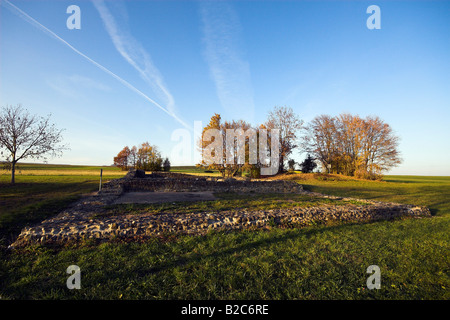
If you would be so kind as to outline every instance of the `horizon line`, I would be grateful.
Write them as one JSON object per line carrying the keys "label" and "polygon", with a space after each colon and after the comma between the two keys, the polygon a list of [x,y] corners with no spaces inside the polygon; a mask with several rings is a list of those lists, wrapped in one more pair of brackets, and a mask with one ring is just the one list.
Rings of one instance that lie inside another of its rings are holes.
{"label": "horizon line", "polygon": [[[27,165],[25,164],[44,165],[66,166],[75,166],[96,167],[117,167],[112,164],[110,165],[87,164],[75,164],[53,163],[33,162],[20,162],[17,164]],[[450,177],[450,174],[446,175],[428,174],[407,173],[409,174],[383,174],[383,176],[411,176],[432,177]],[[192,164],[188,165],[171,165],[171,167],[194,167],[197,165],[195,164]],[[8,161],[2,160],[0,160],[0,163],[8,163]],[[298,171],[300,170],[296,170],[294,171]]]}

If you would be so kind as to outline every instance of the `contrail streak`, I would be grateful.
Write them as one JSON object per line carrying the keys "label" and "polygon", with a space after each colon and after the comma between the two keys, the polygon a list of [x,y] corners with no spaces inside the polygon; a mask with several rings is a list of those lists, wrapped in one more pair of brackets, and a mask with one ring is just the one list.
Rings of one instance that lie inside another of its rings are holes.
{"label": "contrail streak", "polygon": [[141,44],[130,34],[125,30],[124,26],[119,26],[118,22],[106,5],[103,0],[92,0],[93,4],[99,13],[105,28],[111,39],[116,49],[122,56],[141,76],[153,89],[157,95],[159,95],[166,101],[165,106],[169,112],[174,113],[175,102],[171,94],[164,84],[163,78],[159,71],[153,63],[150,56]]}
{"label": "contrail streak", "polygon": [[128,82],[105,67],[92,59],[77,49],[46,27],[7,0],[2,0],[2,3],[8,4],[11,8],[6,7],[11,10],[11,9],[15,10],[15,13],[18,13],[21,18],[48,34],[52,36],[67,46],[75,52],[93,64],[97,67],[113,77],[131,90],[138,94],[151,103],[169,115],[186,128],[192,131],[192,128],[188,125],[182,120],[142,92],[136,88]]}

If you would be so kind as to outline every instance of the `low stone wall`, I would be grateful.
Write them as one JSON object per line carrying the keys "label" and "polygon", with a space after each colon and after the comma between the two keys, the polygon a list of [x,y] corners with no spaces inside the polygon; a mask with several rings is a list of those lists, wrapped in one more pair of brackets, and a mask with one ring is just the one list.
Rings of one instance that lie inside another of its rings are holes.
{"label": "low stone wall", "polygon": [[[315,207],[297,207],[268,210],[234,210],[218,212],[191,213],[187,214],[182,212],[177,213],[146,214],[130,216],[117,216],[95,219],[89,219],[92,212],[86,211],[82,212],[75,210],[65,212],[53,219],[49,219],[34,227],[24,229],[12,247],[18,247],[33,243],[46,243],[72,241],[77,241],[85,239],[94,239],[111,240],[117,238],[139,239],[167,234],[184,234],[199,235],[204,234],[211,230],[239,230],[251,228],[266,228],[275,225],[288,225],[298,227],[306,226],[311,224],[332,221],[363,222],[392,219],[402,217],[411,217],[416,218],[432,217],[428,208],[401,204],[377,202],[358,199],[367,205],[326,205]],[[327,198],[338,198],[330,196],[320,195]],[[357,200],[355,199],[343,198],[343,200]],[[91,202],[94,210],[96,203]],[[319,194],[310,194],[316,196]]]}
{"label": "low stone wall", "polygon": [[124,192],[138,191],[161,192],[177,191],[182,192],[198,192],[202,191],[223,192],[228,192],[247,193],[251,192],[260,193],[297,193],[303,190],[302,186],[298,183],[280,180],[276,181],[254,181],[232,180],[219,181],[209,180],[199,178],[198,180],[190,179],[185,180],[169,178],[159,179],[145,178],[143,179],[132,179],[123,183]]}
{"label": "low stone wall", "polygon": [[157,192],[171,192],[175,191],[184,192],[198,192],[202,191],[223,192],[241,192],[246,193],[250,192],[261,193],[296,193],[304,191],[302,185],[292,181],[277,180],[273,181],[223,179],[214,177],[210,178],[193,176],[167,172],[159,172],[145,175],[142,170],[132,170],[123,178],[114,180],[104,186],[102,192],[108,193],[140,191]]}

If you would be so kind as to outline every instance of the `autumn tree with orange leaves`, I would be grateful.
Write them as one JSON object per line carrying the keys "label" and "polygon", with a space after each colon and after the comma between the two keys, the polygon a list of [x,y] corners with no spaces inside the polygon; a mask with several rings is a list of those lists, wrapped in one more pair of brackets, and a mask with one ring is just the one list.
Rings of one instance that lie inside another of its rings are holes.
{"label": "autumn tree with orange leaves", "polygon": [[[252,170],[253,166],[250,163],[250,152],[249,148],[252,143],[256,148],[257,138],[256,130],[250,124],[243,120],[235,120],[222,122],[220,115],[216,113],[211,118],[209,123],[203,129],[201,138],[198,142],[198,151],[202,152],[213,145],[216,147],[211,148],[211,163],[206,163],[204,158],[199,165],[210,169],[214,169],[219,171],[223,177],[232,177],[244,169]],[[245,136],[241,144],[236,136],[230,134],[239,132],[237,131],[242,129],[242,133],[249,133],[254,130],[254,135]],[[216,136],[207,137],[207,132],[212,129],[217,131],[217,136],[222,138],[220,143],[215,142]]]}
{"label": "autumn tree with orange leaves", "polygon": [[135,145],[131,149],[127,146],[122,149],[114,159],[114,165],[121,168],[123,170],[127,170],[131,168],[139,169],[149,171],[161,171],[162,169],[163,160],[159,151],[157,147],[146,142],[140,145],[138,149]]}
{"label": "autumn tree with orange leaves", "polygon": [[399,137],[395,135],[391,127],[377,116],[370,116],[363,119],[356,115],[346,114],[342,114],[338,116],[333,117],[326,115],[321,115],[314,118],[306,128],[306,135],[304,135],[302,144],[303,150],[313,155],[320,163],[326,171],[330,167],[332,173],[342,174],[350,176],[373,179],[379,177],[384,172],[400,164],[401,160],[398,148]]}
{"label": "autumn tree with orange leaves", "polygon": [[129,147],[127,146],[120,151],[116,157],[114,157],[114,165],[122,169],[123,170],[127,170],[129,167],[130,169],[130,156],[131,152]]}

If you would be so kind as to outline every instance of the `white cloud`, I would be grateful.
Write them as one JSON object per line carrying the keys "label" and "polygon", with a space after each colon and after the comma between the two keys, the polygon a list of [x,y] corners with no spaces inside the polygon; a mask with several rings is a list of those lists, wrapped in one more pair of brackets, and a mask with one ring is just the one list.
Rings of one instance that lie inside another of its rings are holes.
{"label": "white cloud", "polygon": [[76,90],[65,82],[58,78],[59,79],[49,79],[46,81],[47,85],[61,95],[62,95],[69,98],[75,98],[78,96]]}
{"label": "white cloud", "polygon": [[107,91],[111,91],[111,88],[97,81],[87,77],[74,74],[76,75],[69,76],[68,79],[70,82],[76,86],[80,86],[88,89],[92,89],[99,90],[107,92]]}
{"label": "white cloud", "polygon": [[77,98],[84,97],[87,90],[100,90],[106,92],[111,91],[111,88],[99,82],[87,77],[75,74],[70,76],[55,76],[52,78],[47,80],[46,82],[49,86],[60,94],[70,98]]}
{"label": "white cloud", "polygon": [[222,106],[232,117],[252,121],[254,116],[254,109],[253,92],[251,82],[250,66],[242,54],[240,42],[241,38],[241,26],[237,15],[228,3],[222,2],[200,2],[200,8],[203,25],[203,30],[205,50],[205,57],[209,66],[210,72],[216,87],[216,91],[219,99]]}

